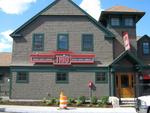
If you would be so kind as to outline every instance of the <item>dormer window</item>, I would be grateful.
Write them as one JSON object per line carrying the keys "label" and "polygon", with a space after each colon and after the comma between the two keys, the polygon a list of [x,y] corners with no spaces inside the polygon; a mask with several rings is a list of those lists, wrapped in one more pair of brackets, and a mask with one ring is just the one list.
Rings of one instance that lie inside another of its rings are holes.
{"label": "dormer window", "polygon": [[147,42],[143,42],[142,46],[143,50],[143,54],[145,55],[149,55],[150,53],[150,44]]}
{"label": "dormer window", "polygon": [[116,17],[117,18],[111,18],[111,25],[114,26],[120,26],[120,19]]}
{"label": "dormer window", "polygon": [[133,26],[134,24],[133,18],[125,18],[125,26]]}

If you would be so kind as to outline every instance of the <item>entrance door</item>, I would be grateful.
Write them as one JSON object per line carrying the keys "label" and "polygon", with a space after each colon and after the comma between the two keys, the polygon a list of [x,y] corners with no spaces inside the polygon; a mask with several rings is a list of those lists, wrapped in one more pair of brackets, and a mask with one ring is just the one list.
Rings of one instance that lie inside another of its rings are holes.
{"label": "entrance door", "polygon": [[116,96],[123,98],[129,98],[134,97],[134,85],[133,87],[134,81],[134,74],[132,73],[117,73],[116,76]]}

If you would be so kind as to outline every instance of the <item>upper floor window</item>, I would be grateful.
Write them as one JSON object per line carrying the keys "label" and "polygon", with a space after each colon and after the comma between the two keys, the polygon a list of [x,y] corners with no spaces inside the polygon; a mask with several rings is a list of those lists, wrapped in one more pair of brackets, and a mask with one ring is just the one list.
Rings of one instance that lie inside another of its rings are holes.
{"label": "upper floor window", "polygon": [[58,34],[57,45],[57,49],[63,51],[69,50],[69,43],[68,34]]}
{"label": "upper floor window", "polygon": [[133,26],[134,24],[133,18],[125,18],[125,26]]}
{"label": "upper floor window", "polygon": [[108,77],[106,73],[104,72],[97,72],[95,76],[95,79],[96,83],[107,83],[108,81]]}
{"label": "upper floor window", "polygon": [[120,26],[120,19],[118,18],[111,18],[111,25],[114,26]]}
{"label": "upper floor window", "polygon": [[143,54],[146,55],[150,54],[150,44],[147,42],[143,42],[142,46],[143,50]]}
{"label": "upper floor window", "polygon": [[64,72],[57,72],[56,75],[56,82],[59,83],[68,83],[68,73]]}
{"label": "upper floor window", "polygon": [[17,73],[16,82],[19,83],[28,83],[29,81],[29,74],[26,72],[19,72]]}
{"label": "upper floor window", "polygon": [[33,46],[32,44],[33,48],[32,46],[33,51],[43,51],[44,49],[44,34],[34,34],[33,37]]}
{"label": "upper floor window", "polygon": [[93,51],[94,46],[93,41],[93,35],[91,34],[86,34],[82,35],[82,51]]}

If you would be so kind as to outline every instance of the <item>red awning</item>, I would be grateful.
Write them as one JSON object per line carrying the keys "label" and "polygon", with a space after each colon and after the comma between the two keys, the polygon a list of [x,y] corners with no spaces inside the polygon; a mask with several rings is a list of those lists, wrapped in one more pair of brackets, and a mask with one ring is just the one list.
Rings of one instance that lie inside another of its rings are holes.
{"label": "red awning", "polygon": [[143,79],[146,80],[150,80],[150,75],[144,75]]}

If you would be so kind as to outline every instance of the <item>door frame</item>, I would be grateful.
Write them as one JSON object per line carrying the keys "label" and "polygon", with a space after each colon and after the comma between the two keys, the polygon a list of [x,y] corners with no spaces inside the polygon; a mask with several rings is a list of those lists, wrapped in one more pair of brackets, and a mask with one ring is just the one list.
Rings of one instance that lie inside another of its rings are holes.
{"label": "door frame", "polygon": [[[131,98],[135,97],[135,86],[134,88],[135,80],[135,74],[132,72],[119,72],[115,73],[115,93],[117,97],[122,98]],[[128,78],[128,84],[125,84],[128,86],[123,87],[122,80],[121,80],[123,76],[129,77]]]}

